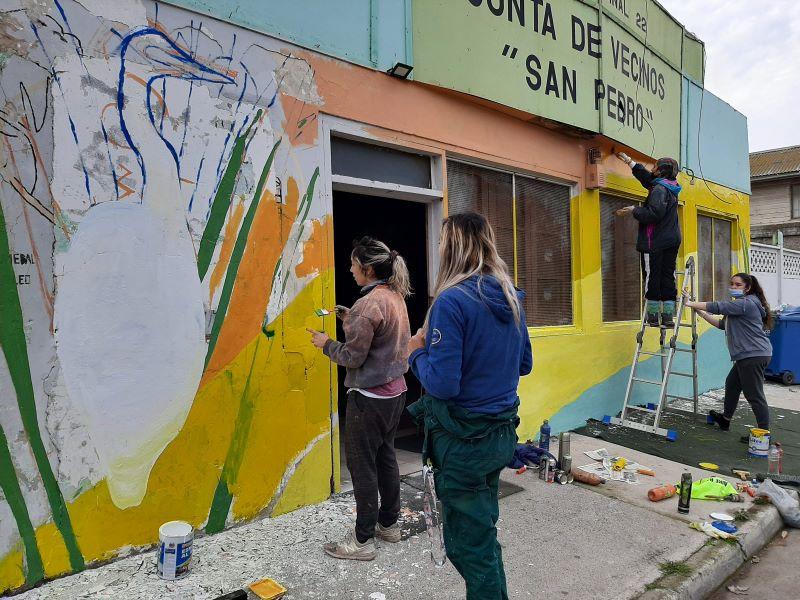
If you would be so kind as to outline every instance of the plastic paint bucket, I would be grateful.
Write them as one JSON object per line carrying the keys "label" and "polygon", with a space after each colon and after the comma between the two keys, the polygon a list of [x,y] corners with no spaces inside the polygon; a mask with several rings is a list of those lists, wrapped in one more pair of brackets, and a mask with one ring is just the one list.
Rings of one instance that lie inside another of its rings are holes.
{"label": "plastic paint bucket", "polygon": [[767,457],[770,443],[770,433],[768,430],[757,428],[752,428],[750,431],[749,444],[748,451],[749,455],[759,457]]}
{"label": "plastic paint bucket", "polygon": [[170,521],[162,525],[159,530],[160,543],[157,562],[157,568],[158,574],[162,579],[171,580],[179,579],[187,575],[191,558],[194,531],[190,524],[182,521]]}

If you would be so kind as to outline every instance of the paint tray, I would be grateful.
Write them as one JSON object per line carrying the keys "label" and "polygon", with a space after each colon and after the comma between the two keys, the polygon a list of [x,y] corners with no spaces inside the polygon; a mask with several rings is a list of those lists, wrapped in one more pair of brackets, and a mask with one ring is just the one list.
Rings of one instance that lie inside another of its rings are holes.
{"label": "paint tray", "polygon": [[250,584],[248,587],[257,597],[263,600],[274,600],[283,597],[287,590],[282,586],[270,578],[266,578]]}

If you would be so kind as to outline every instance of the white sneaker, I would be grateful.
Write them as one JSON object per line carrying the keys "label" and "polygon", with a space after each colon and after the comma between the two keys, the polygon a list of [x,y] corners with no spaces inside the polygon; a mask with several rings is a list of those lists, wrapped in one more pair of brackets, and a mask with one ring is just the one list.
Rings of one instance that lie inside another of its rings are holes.
{"label": "white sneaker", "polygon": [[334,558],[365,561],[370,561],[376,558],[376,549],[374,539],[371,538],[362,544],[358,542],[354,530],[351,530],[345,538],[339,542],[331,542],[324,544],[323,548],[326,553]]}
{"label": "white sneaker", "polygon": [[384,541],[391,543],[396,543],[401,541],[401,530],[398,522],[395,522],[394,524],[388,527],[383,527],[379,522],[376,526],[375,533],[376,537]]}

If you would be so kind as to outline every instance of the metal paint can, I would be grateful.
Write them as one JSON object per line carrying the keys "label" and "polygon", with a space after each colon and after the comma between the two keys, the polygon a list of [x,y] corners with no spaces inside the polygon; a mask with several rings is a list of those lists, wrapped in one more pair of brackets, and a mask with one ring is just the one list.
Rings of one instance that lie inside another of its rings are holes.
{"label": "metal paint can", "polygon": [[[558,457],[559,461],[563,461],[564,457],[571,454],[570,447],[570,432],[560,432],[558,438]],[[562,470],[569,471],[566,469],[562,466]]]}
{"label": "metal paint can", "polygon": [[561,470],[560,470],[556,472],[555,480],[556,482],[562,485],[566,485],[569,481],[569,477],[567,473]]}
{"label": "metal paint can", "polygon": [[571,473],[572,467],[572,456],[568,453],[559,456],[561,470],[568,474]]}
{"label": "metal paint can", "polygon": [[554,458],[549,458],[547,468],[547,483],[553,483],[555,478],[556,462]]}
{"label": "metal paint can", "polygon": [[542,481],[547,481],[547,476],[548,466],[549,460],[547,456],[542,456],[540,460],[539,467],[539,479],[544,480]]}

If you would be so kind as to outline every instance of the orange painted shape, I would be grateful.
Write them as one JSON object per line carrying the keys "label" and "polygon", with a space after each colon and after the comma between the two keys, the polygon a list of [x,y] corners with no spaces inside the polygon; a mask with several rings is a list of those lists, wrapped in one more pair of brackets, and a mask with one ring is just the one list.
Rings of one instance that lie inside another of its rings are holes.
{"label": "orange painted shape", "polygon": [[214,267],[211,275],[209,287],[209,302],[211,302],[218,287],[222,281],[235,245],[236,238],[244,213],[244,203],[241,199],[236,205],[225,226],[222,245],[218,261]]}
{"label": "orange painted shape", "polygon": [[332,232],[330,229],[329,219],[324,216],[321,220],[313,222],[312,231],[310,238],[305,244],[303,248],[303,261],[296,266],[295,271],[298,278],[300,278],[320,272],[324,268],[327,257],[327,242],[332,236]]}

